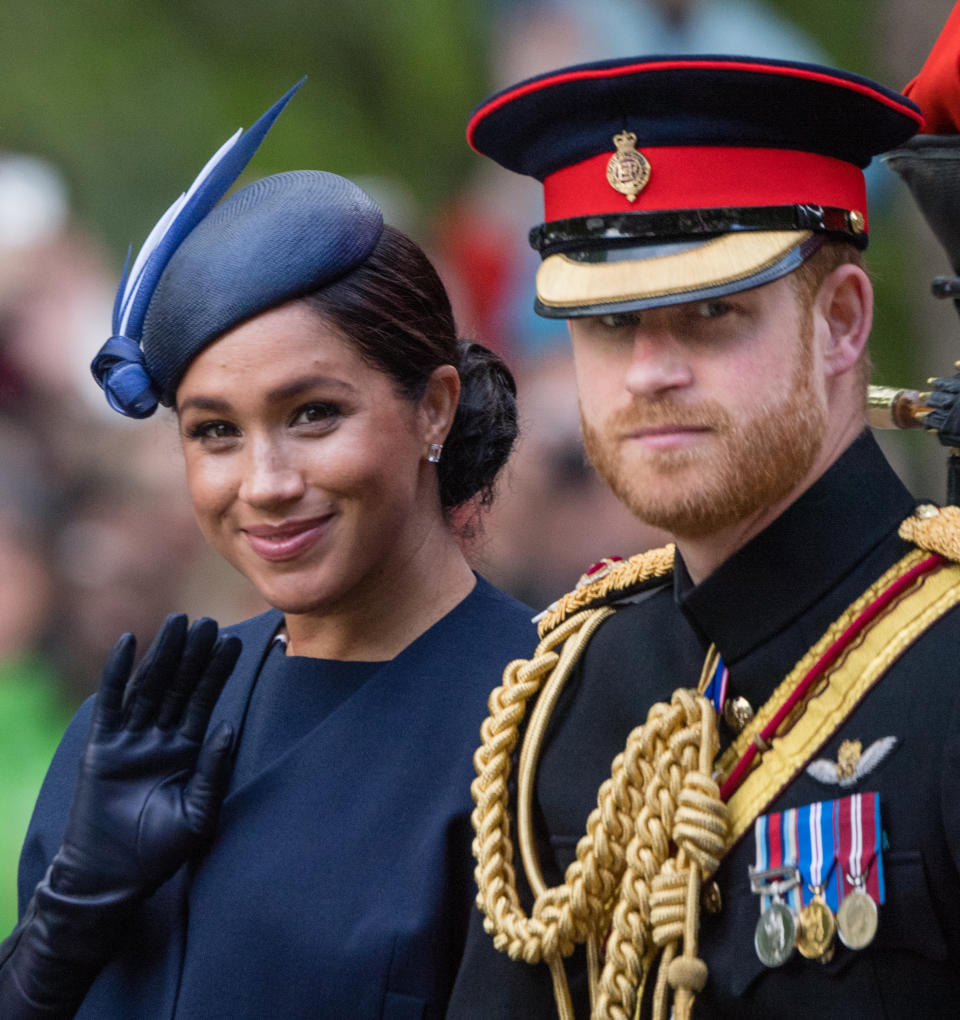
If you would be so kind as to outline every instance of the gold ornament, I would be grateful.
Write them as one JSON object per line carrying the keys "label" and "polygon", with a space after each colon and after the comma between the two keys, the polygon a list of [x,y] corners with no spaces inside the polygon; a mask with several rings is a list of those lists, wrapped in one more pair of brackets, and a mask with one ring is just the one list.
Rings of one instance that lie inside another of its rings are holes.
{"label": "gold ornament", "polygon": [[617,150],[611,157],[607,165],[607,179],[612,188],[627,197],[630,202],[634,202],[649,180],[651,169],[649,161],[635,149],[636,134],[632,132],[623,132],[612,137]]}

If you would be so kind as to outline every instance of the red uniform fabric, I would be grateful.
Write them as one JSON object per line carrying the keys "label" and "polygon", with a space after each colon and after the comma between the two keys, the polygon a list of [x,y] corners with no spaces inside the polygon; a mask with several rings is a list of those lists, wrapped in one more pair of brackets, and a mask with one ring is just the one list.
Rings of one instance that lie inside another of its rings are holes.
{"label": "red uniform fabric", "polygon": [[919,74],[906,85],[902,92],[920,106],[924,116],[923,132],[929,134],[960,134],[960,3],[952,11]]}

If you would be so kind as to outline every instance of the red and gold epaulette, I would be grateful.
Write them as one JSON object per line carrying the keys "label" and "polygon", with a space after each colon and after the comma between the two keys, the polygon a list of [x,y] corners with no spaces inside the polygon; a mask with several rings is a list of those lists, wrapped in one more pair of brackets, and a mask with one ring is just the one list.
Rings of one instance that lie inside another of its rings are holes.
{"label": "red and gold epaulette", "polygon": [[662,581],[672,574],[676,546],[672,544],[637,554],[625,560],[619,557],[608,557],[594,564],[582,575],[575,588],[552,604],[536,618],[541,639],[572,615],[585,609],[597,608],[637,593]]}
{"label": "red and gold epaulette", "polygon": [[953,562],[960,562],[960,507],[950,505],[941,507],[930,504],[921,504],[916,508],[915,512],[900,525],[899,532],[900,537],[927,552],[936,553]]}

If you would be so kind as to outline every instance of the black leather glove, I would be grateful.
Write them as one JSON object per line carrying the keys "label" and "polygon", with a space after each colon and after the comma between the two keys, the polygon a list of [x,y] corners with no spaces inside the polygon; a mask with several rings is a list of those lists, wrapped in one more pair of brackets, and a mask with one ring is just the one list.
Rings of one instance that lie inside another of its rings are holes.
{"label": "black leather glove", "polygon": [[932,390],[925,402],[932,409],[924,419],[924,427],[938,429],[938,438],[942,445],[953,447],[960,446],[960,373],[951,377],[939,377],[931,381]]}
{"label": "black leather glove", "polygon": [[212,835],[231,772],[232,728],[224,722],[203,742],[211,711],[241,649],[237,637],[220,638],[214,620],[198,619],[188,631],[185,615],[168,617],[131,680],[136,640],[127,633],[115,644],[106,663],[63,842],[17,928],[0,947],[0,1018],[14,1020],[72,1016],[97,973],[109,958],[137,904],[173,875]]}

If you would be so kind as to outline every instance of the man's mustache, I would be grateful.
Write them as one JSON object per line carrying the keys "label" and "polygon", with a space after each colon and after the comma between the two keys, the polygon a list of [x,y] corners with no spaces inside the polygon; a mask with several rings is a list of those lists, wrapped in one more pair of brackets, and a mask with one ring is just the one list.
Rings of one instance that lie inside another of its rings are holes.
{"label": "man's mustache", "polygon": [[727,409],[713,402],[699,403],[693,406],[679,404],[674,401],[642,402],[610,413],[602,422],[603,432],[621,435],[666,426],[674,426],[709,430],[717,432],[726,430],[731,425],[731,415]]}

